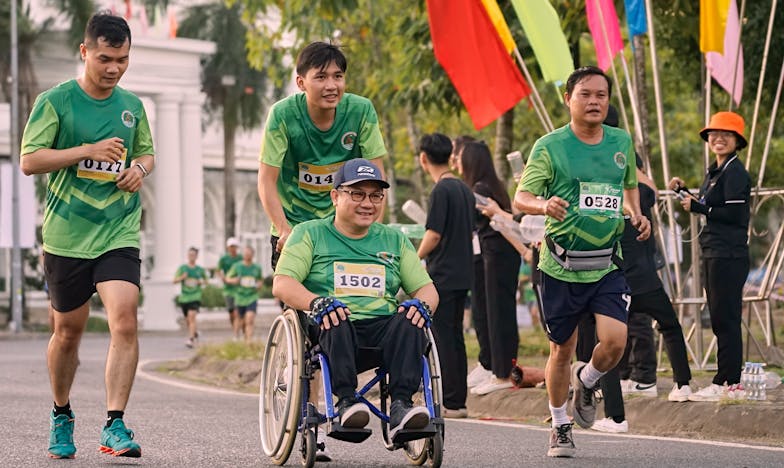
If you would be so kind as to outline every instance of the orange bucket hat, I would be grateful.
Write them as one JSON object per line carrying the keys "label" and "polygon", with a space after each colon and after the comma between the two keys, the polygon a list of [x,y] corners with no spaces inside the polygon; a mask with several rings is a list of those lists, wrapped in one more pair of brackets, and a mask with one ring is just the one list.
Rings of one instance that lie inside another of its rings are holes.
{"label": "orange bucket hat", "polygon": [[715,113],[711,118],[708,126],[702,129],[699,133],[703,140],[708,141],[708,133],[712,130],[730,131],[736,135],[737,141],[737,150],[741,150],[747,146],[747,142],[743,134],[745,127],[745,123],[743,117],[736,113],[724,111]]}

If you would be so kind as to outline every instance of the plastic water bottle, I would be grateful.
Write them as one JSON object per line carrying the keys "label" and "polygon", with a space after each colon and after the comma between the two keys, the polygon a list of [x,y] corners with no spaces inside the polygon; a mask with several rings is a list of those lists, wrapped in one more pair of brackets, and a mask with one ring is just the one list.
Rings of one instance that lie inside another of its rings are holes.
{"label": "plastic water bottle", "polygon": [[521,235],[521,230],[519,225],[513,221],[504,216],[496,213],[491,219],[490,225],[493,229],[506,235],[516,239],[521,242],[525,242]]}
{"label": "plastic water bottle", "polygon": [[540,242],[543,240],[545,231],[545,216],[541,215],[525,215],[520,222],[520,229],[524,241],[534,243]]}
{"label": "plastic water bottle", "polygon": [[754,363],[753,366],[752,376],[753,384],[753,399],[758,401],[763,400],[765,395],[764,382],[764,377],[762,373],[762,368],[760,363]]}
{"label": "plastic water bottle", "polygon": [[750,400],[752,399],[751,392],[751,384],[750,380],[751,368],[751,362],[745,362],[744,368],[741,375],[741,384],[745,392],[746,399]]}
{"label": "plastic water bottle", "polygon": [[427,220],[427,215],[426,213],[419,204],[412,200],[407,200],[401,207],[403,212],[411,219],[416,223],[424,225]]}

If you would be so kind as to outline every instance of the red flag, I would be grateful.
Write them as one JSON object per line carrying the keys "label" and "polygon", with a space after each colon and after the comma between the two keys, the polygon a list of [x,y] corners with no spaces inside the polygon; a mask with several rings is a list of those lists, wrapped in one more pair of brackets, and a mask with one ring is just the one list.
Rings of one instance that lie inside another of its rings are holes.
{"label": "red flag", "polygon": [[612,0],[586,0],[586,10],[589,29],[593,38],[596,51],[598,67],[605,71],[610,68],[613,59],[617,53],[622,51],[624,46],[621,36],[617,13]]}
{"label": "red flag", "polygon": [[427,0],[429,22],[435,57],[447,73],[461,98],[477,131],[489,124],[530,94],[530,90],[516,65],[508,53],[480,1],[472,0]]}

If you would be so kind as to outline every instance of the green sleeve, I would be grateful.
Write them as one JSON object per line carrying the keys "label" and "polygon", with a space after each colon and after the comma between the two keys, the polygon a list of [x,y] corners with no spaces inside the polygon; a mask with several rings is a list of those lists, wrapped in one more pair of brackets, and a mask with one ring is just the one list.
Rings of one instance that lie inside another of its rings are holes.
{"label": "green sleeve", "polygon": [[145,111],[142,105],[139,121],[136,132],[135,140],[132,157],[135,158],[144,155],[154,155],[154,151],[152,137],[148,119]]}
{"label": "green sleeve", "polygon": [[207,273],[206,269],[202,268],[201,269],[200,274],[201,272],[201,278],[208,281],[209,277]]}
{"label": "green sleeve", "polygon": [[262,162],[271,166],[280,168],[289,147],[288,133],[285,122],[278,114],[276,105],[272,107],[268,116],[263,135],[259,159]]}
{"label": "green sleeve", "polygon": [[230,267],[228,271],[225,275],[226,278],[232,278],[237,276],[238,274],[236,268],[237,263],[236,263]]}
{"label": "green sleeve", "polygon": [[627,151],[627,158],[626,173],[624,179],[624,189],[633,189],[638,187],[638,182],[636,172],[636,160],[635,151],[633,145],[630,140],[630,145]]}
{"label": "green sleeve", "polygon": [[301,224],[294,227],[291,234],[285,244],[275,270],[275,275],[283,275],[291,277],[302,283],[303,283],[310,273],[313,260],[314,250],[313,242],[309,232],[305,229],[301,229]]}
{"label": "green sleeve", "polygon": [[403,238],[404,244],[401,250],[400,272],[401,278],[401,286],[407,294],[411,294],[425,285],[433,283],[409,239]]}
{"label": "green sleeve", "polygon": [[183,273],[184,265],[180,265],[182,266],[179,266],[175,273],[174,278],[176,278],[182,274]]}
{"label": "green sleeve", "polygon": [[552,164],[549,153],[545,147],[537,142],[531,152],[529,158],[518,186],[517,191],[524,191],[529,192],[536,196],[542,196],[546,195],[546,191],[553,181],[553,173]]}
{"label": "green sleeve", "polygon": [[34,105],[24,131],[21,144],[21,155],[29,154],[44,148],[48,149],[52,147],[59,129],[59,117],[54,107],[47,98],[39,96]]}
{"label": "green sleeve", "polygon": [[376,112],[372,105],[370,104],[367,117],[364,121],[360,130],[359,143],[362,157],[369,160],[384,156],[387,152],[380,129]]}

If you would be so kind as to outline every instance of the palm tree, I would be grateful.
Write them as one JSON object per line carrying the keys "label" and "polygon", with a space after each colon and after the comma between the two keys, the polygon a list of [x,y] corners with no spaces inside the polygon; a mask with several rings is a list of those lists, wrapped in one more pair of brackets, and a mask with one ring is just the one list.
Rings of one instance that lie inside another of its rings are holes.
{"label": "palm tree", "polygon": [[266,75],[250,66],[247,60],[245,46],[246,28],[241,19],[242,11],[240,5],[236,3],[229,7],[223,1],[189,7],[178,30],[180,36],[212,41],[216,43],[216,53],[202,61],[202,89],[208,98],[204,106],[209,116],[214,117],[221,116],[224,136],[224,162],[225,220],[224,230],[226,238],[234,236],[236,223],[235,196],[235,135],[238,129],[252,129],[260,124],[267,83]]}

